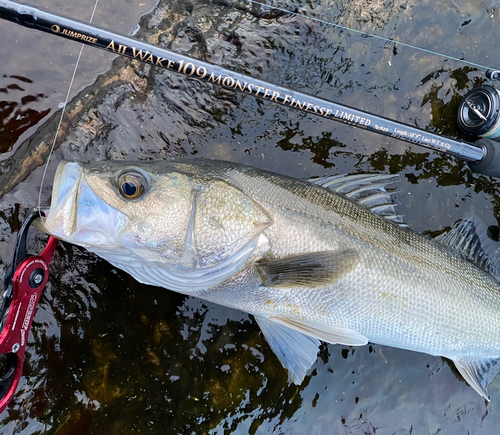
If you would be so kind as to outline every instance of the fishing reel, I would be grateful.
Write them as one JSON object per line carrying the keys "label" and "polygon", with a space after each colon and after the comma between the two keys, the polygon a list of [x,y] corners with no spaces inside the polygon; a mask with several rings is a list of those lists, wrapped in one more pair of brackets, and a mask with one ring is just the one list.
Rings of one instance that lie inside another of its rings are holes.
{"label": "fishing reel", "polygon": [[500,70],[488,69],[485,76],[491,81],[488,84],[479,86],[472,89],[465,95],[459,107],[458,114],[458,125],[462,132],[469,136],[481,138],[474,144],[483,149],[484,154],[482,159],[478,161],[468,163],[473,172],[479,173],[496,177],[500,177],[500,91],[493,86],[493,81],[500,81]]}
{"label": "fishing reel", "polygon": [[491,69],[486,72],[486,77],[490,80],[489,84],[476,87],[469,91],[463,99],[459,107],[458,116],[458,124],[460,129],[469,136],[493,139],[500,139],[500,92],[492,85],[493,81],[500,81],[500,70],[495,70]]}

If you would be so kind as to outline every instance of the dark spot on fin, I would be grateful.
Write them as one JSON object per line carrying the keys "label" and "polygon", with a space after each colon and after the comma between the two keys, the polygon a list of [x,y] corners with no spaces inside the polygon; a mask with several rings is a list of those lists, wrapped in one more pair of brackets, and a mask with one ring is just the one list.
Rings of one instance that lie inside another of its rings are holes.
{"label": "dark spot on fin", "polygon": [[455,365],[464,378],[474,390],[488,401],[489,401],[489,396],[487,392],[487,387],[488,385],[500,370],[499,359],[483,359],[481,360],[454,360]]}
{"label": "dark spot on fin", "polygon": [[319,185],[336,193],[341,194],[368,208],[372,212],[386,219],[403,227],[407,227],[403,220],[402,216],[396,212],[395,207],[398,204],[394,198],[395,194],[399,192],[387,187],[399,181],[399,174],[356,174],[352,175],[341,175],[311,179],[307,181]]}
{"label": "dark spot on fin", "polygon": [[450,231],[435,238],[438,241],[456,250],[483,270],[491,275],[500,283],[500,242],[494,241],[490,230],[480,218],[475,215],[468,220],[457,222]]}
{"label": "dark spot on fin", "polygon": [[307,371],[317,359],[317,355],[320,343],[318,339],[311,337],[262,317],[255,317],[255,318],[269,345],[280,361],[284,368],[288,370],[294,383],[299,384],[303,381]]}
{"label": "dark spot on fin", "polygon": [[317,287],[334,283],[353,270],[358,265],[358,257],[356,251],[351,249],[346,250],[332,251],[323,251],[293,256],[271,261],[261,261],[257,263],[257,269],[260,274],[262,279],[261,286],[279,288],[302,287]]}

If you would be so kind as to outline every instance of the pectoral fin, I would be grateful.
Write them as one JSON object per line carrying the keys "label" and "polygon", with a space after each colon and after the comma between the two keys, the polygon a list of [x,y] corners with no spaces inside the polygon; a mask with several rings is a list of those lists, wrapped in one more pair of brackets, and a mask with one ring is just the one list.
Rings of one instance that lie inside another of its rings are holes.
{"label": "pectoral fin", "polygon": [[334,283],[353,270],[358,263],[358,257],[356,251],[351,249],[345,250],[315,252],[293,256],[271,261],[262,261],[257,264],[257,268],[262,278],[262,286],[278,288],[303,287],[317,287]]}
{"label": "pectoral fin", "polygon": [[283,326],[268,319],[261,317],[255,317],[256,320],[269,345],[280,361],[284,368],[288,370],[294,383],[299,384],[303,381],[307,371],[316,360],[319,346],[319,340]]}
{"label": "pectoral fin", "polygon": [[474,390],[488,401],[489,401],[489,396],[487,390],[488,385],[500,370],[499,359],[483,359],[481,360],[454,360],[455,366],[464,378]]}

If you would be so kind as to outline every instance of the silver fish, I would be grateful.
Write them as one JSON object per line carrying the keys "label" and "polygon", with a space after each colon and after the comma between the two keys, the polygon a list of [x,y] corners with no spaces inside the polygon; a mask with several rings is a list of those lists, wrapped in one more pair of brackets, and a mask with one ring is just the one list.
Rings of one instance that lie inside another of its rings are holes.
{"label": "silver fish", "polygon": [[488,400],[487,386],[500,369],[500,306],[498,249],[486,235],[486,226],[477,218],[462,222],[437,241],[417,234],[404,227],[395,212],[386,186],[393,181],[393,176],[361,175],[302,181],[233,163],[199,159],[176,162],[105,162],[90,164],[60,162],[55,178],[51,206],[47,217],[37,222],[39,228],[58,238],[87,248],[143,283],[162,287],[247,312],[254,316],[269,344],[295,383],[300,383],[317,357],[319,340],[353,346],[360,346],[372,342],[449,358],[472,387]]}

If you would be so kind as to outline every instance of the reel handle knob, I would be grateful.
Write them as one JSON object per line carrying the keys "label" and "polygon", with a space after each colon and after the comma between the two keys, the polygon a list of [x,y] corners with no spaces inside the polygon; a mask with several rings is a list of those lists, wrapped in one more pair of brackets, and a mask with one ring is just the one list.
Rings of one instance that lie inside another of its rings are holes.
{"label": "reel handle knob", "polygon": [[488,79],[491,80],[496,80],[500,81],[500,70],[488,69],[485,74]]}

